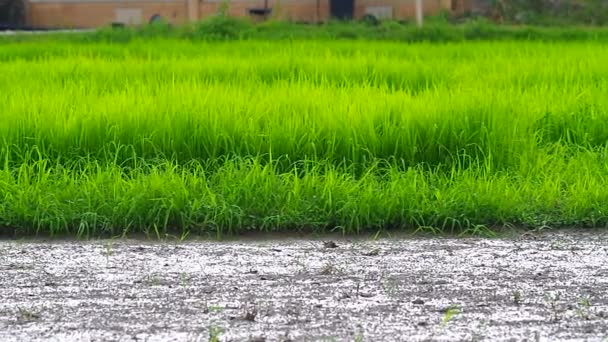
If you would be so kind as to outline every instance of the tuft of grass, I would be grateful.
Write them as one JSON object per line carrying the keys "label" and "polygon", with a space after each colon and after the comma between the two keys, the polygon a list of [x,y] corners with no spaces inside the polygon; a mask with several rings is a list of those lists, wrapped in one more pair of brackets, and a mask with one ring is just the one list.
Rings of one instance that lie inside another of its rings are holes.
{"label": "tuft of grass", "polygon": [[39,320],[41,316],[40,314],[29,310],[24,308],[19,308],[18,310],[17,317],[17,321],[23,323],[28,323],[30,322]]}
{"label": "tuft of grass", "polygon": [[211,342],[219,342],[222,334],[224,333],[224,330],[222,328],[215,326],[210,326],[209,329],[209,337],[208,341]]}
{"label": "tuft of grass", "polygon": [[448,325],[448,323],[458,315],[461,311],[458,305],[454,304],[445,309],[442,320],[442,323],[444,327]]}
{"label": "tuft of grass", "polygon": [[592,312],[591,308],[592,306],[591,301],[589,297],[582,297],[578,302],[576,308],[576,313],[581,319],[586,320],[590,320]]}
{"label": "tuft of grass", "polygon": [[514,290],[512,293],[512,295],[513,303],[518,306],[522,303],[523,299],[522,292],[519,290]]}

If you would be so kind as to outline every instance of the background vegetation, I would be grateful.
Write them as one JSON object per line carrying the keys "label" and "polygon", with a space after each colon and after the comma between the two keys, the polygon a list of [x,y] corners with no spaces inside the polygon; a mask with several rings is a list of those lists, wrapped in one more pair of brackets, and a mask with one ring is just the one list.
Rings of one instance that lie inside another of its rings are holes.
{"label": "background vegetation", "polygon": [[26,34],[0,36],[0,42],[41,41],[60,41],[78,43],[127,43],[137,40],[177,39],[195,42],[211,41],[258,40],[264,41],[277,40],[373,40],[407,42],[449,42],[506,40],[511,41],[553,41],[557,42],[570,41],[608,41],[608,28],[597,26],[557,26],[496,24],[485,17],[466,16],[461,18],[452,18],[444,14],[426,18],[424,28],[418,28],[415,23],[404,21],[386,21],[374,23],[364,21],[356,22],[342,22],[336,21],[320,24],[304,24],[284,22],[272,20],[255,24],[247,20],[220,15],[212,17],[197,23],[174,26],[161,22],[135,27],[106,27],[92,32],[68,33]]}
{"label": "background vegetation", "polygon": [[605,25],[608,21],[608,2],[604,0],[484,0],[478,2],[482,9],[482,14],[502,23],[515,23],[524,24],[547,25],[551,26],[560,25]]}

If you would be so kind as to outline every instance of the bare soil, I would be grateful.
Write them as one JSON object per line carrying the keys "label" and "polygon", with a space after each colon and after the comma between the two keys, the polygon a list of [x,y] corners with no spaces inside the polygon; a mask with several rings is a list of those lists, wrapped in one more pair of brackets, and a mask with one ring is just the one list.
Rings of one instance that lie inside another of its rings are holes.
{"label": "bare soil", "polygon": [[107,340],[130,341],[217,341],[369,341],[573,340],[604,341],[608,336],[608,232],[579,230],[520,234],[515,237],[495,239],[469,238],[441,238],[339,239],[282,239],[229,241],[149,242],[134,240],[59,241],[1,241],[0,249],[0,341],[98,341]]}

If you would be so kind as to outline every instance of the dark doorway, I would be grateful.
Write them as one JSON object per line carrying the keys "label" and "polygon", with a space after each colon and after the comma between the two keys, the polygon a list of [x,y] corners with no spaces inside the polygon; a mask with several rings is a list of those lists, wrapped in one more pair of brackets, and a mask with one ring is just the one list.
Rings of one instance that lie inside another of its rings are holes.
{"label": "dark doorway", "polygon": [[0,0],[0,29],[10,29],[21,28],[25,23],[25,6],[23,0]]}
{"label": "dark doorway", "polygon": [[330,0],[330,13],[332,18],[343,20],[348,20],[353,18],[354,12],[354,0]]}

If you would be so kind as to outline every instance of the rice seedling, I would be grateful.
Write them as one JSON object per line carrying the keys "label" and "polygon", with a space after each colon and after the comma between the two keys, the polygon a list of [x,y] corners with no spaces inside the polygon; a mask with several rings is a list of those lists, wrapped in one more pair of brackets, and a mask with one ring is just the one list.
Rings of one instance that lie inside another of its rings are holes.
{"label": "rice seedling", "polygon": [[287,41],[200,42],[169,39],[146,39],[118,45],[105,42],[37,41],[0,44],[0,228],[4,234],[38,234],[91,236],[142,233],[157,236],[200,234],[222,235],[250,231],[340,231],[346,234],[397,229],[492,235],[492,228],[503,225],[540,226],[605,226],[608,222],[608,198],[603,189],[607,175],[608,91],[608,47],[598,42],[472,42],[443,44],[321,40]]}

